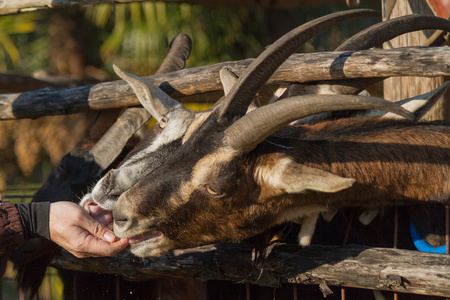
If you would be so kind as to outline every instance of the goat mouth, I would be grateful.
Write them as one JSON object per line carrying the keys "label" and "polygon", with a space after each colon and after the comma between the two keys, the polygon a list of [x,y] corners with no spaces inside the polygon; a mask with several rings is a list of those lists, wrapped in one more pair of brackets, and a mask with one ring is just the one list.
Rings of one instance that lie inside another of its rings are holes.
{"label": "goat mouth", "polygon": [[132,245],[137,244],[143,242],[155,242],[159,239],[162,238],[162,233],[156,231],[152,231],[144,234],[137,235],[133,237],[128,238],[129,240],[129,244]]}

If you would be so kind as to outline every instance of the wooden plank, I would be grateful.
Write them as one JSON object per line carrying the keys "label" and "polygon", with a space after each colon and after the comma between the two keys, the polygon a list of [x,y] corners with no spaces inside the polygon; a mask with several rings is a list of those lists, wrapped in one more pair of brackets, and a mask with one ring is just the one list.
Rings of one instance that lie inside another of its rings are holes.
{"label": "wooden plank", "polygon": [[143,281],[158,277],[191,277],[203,280],[230,280],[236,282],[245,282],[265,286],[276,287],[284,283],[313,284],[360,288],[450,297],[450,256],[395,249],[371,248],[356,245],[336,246],[311,246],[303,248],[295,245],[279,244],[272,247],[265,256],[255,260],[254,248],[250,245],[232,244],[218,244],[174,252],[159,258],[142,259],[125,252],[111,258],[94,258],[78,259],[65,252],[53,259],[52,266],[72,270],[122,275],[125,279]]}
{"label": "wooden plank", "polygon": [[[288,82],[308,82],[322,80],[333,80],[351,78],[359,78],[384,77],[406,75],[412,75],[430,77],[450,75],[450,47],[442,47],[414,48],[390,49],[392,50],[375,49],[359,51],[310,53],[293,55],[282,65],[269,80],[269,84]],[[0,95],[0,119],[36,118],[42,116],[74,113],[91,109],[97,110],[135,105],[139,104],[130,87],[123,80],[71,88],[59,89],[44,89],[30,92]],[[205,101],[197,96],[209,93],[216,93],[215,99],[205,100],[210,103],[215,102],[222,89],[218,75],[221,68],[226,66],[240,76],[253,59],[247,59],[239,61],[219,63],[212,65],[187,69],[168,74],[147,76],[173,97],[183,103],[185,96],[189,96],[195,101]]]}

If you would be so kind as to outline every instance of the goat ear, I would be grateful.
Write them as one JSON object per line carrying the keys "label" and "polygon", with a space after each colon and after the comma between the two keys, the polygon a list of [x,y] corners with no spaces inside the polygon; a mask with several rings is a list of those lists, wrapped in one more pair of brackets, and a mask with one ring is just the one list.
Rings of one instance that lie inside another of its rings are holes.
{"label": "goat ear", "polygon": [[132,88],[143,107],[158,121],[171,109],[178,106],[182,105],[164,92],[158,87],[154,85],[150,82],[147,82],[140,78],[132,74],[127,73],[123,71],[115,65],[112,65],[117,75],[127,82]]}
{"label": "goat ear", "polygon": [[[219,76],[220,74],[220,78],[224,91],[224,95],[227,96],[233,86],[237,81],[238,80],[238,76],[236,74],[226,67],[225,67],[220,70]],[[252,102],[249,106],[247,110],[247,114],[248,113],[260,107],[261,106],[259,100],[255,97]]]}
{"label": "goat ear", "polygon": [[355,180],[351,178],[345,178],[323,170],[306,166],[295,162],[290,159],[284,159],[277,164],[273,170],[272,176],[266,176],[267,183],[271,184],[273,188],[281,190],[286,193],[301,193],[308,190],[313,191],[332,193],[337,192],[352,186]]}
{"label": "goat ear", "polygon": [[233,86],[237,81],[238,80],[238,76],[228,68],[225,67],[221,69],[219,75],[220,75],[220,79],[223,87],[225,96],[228,95],[229,92]]}

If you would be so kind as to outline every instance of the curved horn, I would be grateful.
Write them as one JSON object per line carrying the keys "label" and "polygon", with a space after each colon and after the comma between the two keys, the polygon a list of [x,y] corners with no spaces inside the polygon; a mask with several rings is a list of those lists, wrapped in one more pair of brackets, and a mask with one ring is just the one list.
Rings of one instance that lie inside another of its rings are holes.
{"label": "curved horn", "polygon": [[389,111],[401,115],[410,120],[414,120],[414,115],[401,107],[391,102],[378,98],[357,96],[341,95],[305,95],[285,99],[262,107],[242,117],[225,130],[224,137],[225,143],[232,148],[245,153],[249,152],[267,137],[293,121],[299,119],[315,114],[332,111],[343,110],[368,109],[376,109]]}
{"label": "curved horn", "polygon": [[244,75],[241,76],[230,92],[224,105],[220,107],[219,118],[219,122],[235,116],[239,117],[245,114],[248,106],[259,89],[270,77],[281,64],[304,43],[319,33],[343,21],[354,18],[361,17],[372,17],[379,16],[379,13],[373,10],[361,9],[346,11],[331,14],[308,22],[294,29],[283,36],[261,53],[250,65],[246,70]]}
{"label": "curved horn", "polygon": [[[375,24],[351,37],[334,50],[337,51],[351,51],[362,50],[380,46],[385,42],[403,34],[419,30],[434,29],[446,31],[450,31],[450,21],[439,17],[426,15],[416,15],[412,14],[392,19]],[[341,80],[298,84],[297,83],[288,88],[292,90],[291,94],[319,93],[319,91],[329,91],[336,94],[346,94],[353,95],[357,94],[368,87],[385,78],[364,78],[362,79],[347,79]]]}
{"label": "curved horn", "polygon": [[[97,164],[104,170],[116,159],[129,139],[151,116],[144,108],[137,107],[135,108],[128,108],[119,116],[117,120],[96,144],[91,148],[90,152]],[[171,49],[158,70],[154,74],[160,74],[167,72],[176,71],[183,68],[185,64],[184,62],[189,56],[192,44],[190,38],[184,34],[179,34],[171,41]]]}
{"label": "curved horn", "polygon": [[363,50],[379,46],[385,42],[403,34],[419,30],[434,29],[439,30],[450,31],[450,21],[439,17],[427,15],[416,15],[412,14],[392,19],[375,24],[353,36],[339,46],[335,51],[344,51]]}
{"label": "curved horn", "polygon": [[192,47],[192,41],[190,37],[184,33],[180,33],[172,40],[170,45],[170,49],[166,57],[158,69],[154,74],[163,74],[172,72],[180,70],[185,67],[186,61],[189,57]]}

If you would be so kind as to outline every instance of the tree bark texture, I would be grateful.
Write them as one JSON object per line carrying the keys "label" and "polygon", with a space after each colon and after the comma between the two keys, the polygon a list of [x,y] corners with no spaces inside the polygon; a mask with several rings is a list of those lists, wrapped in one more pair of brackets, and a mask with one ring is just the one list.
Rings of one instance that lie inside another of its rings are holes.
{"label": "tree bark texture", "polygon": [[237,244],[219,244],[184,250],[178,250],[171,254],[158,258],[141,259],[125,252],[111,258],[94,258],[78,259],[66,252],[54,258],[51,264],[56,267],[72,270],[122,275],[127,280],[143,281],[158,277],[191,277],[203,280],[230,280],[234,282],[244,282],[264,286],[277,287],[283,283],[314,284],[324,287],[328,285],[431,295],[450,297],[450,256],[398,249],[370,248],[356,245],[338,246],[312,246],[301,248],[295,245],[274,244],[263,257],[255,258],[254,246]]}
{"label": "tree bark texture", "polygon": [[[277,84],[287,82],[311,82],[321,80],[332,80],[352,78],[367,78],[376,77],[380,78],[393,76],[410,75],[426,77],[446,76],[450,75],[450,47],[411,48],[385,50],[381,49],[375,49],[360,51],[310,53],[306,54],[294,54],[284,63],[280,67],[269,80],[267,84]],[[97,110],[137,105],[139,104],[130,87],[123,80],[63,89],[44,89],[30,92],[0,95],[0,119],[36,118],[47,115],[69,114],[92,109]],[[174,98],[182,102],[203,102],[214,103],[222,94],[222,89],[219,78],[219,70],[226,66],[240,76],[253,59],[247,59],[240,61],[219,63],[212,65],[187,69],[167,74],[144,77],[152,80]]]}

